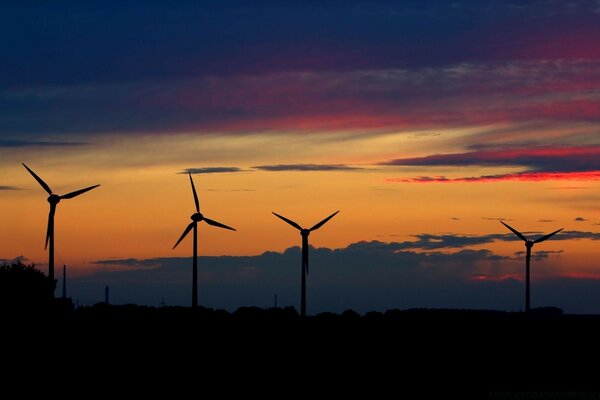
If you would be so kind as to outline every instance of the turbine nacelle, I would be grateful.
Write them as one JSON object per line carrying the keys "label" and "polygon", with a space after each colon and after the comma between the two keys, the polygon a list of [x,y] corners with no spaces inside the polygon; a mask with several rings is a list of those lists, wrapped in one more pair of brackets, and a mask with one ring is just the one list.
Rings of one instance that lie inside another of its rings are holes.
{"label": "turbine nacelle", "polygon": [[52,205],[57,205],[60,201],[61,200],[60,196],[55,194],[51,194],[47,199],[48,203],[49,203]]}
{"label": "turbine nacelle", "polygon": [[529,239],[525,241],[525,244],[526,248],[532,248],[534,246],[535,242],[531,240],[529,240]]}
{"label": "turbine nacelle", "polygon": [[300,233],[302,237],[308,237],[310,234],[311,230],[309,229],[304,229],[304,228],[300,230]]}
{"label": "turbine nacelle", "polygon": [[202,222],[200,221],[204,220],[204,216],[200,213],[199,212],[194,214],[190,217],[192,221],[197,222]]}

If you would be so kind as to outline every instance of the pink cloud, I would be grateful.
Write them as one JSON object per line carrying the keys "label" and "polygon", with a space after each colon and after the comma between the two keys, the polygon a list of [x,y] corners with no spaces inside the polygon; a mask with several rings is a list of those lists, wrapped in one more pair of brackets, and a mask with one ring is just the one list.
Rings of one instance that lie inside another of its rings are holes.
{"label": "pink cloud", "polygon": [[439,154],[422,157],[397,159],[381,163],[381,165],[410,166],[455,166],[459,167],[472,166],[511,167],[520,166],[526,170],[521,172],[489,175],[450,178],[443,176],[425,176],[406,178],[387,179],[388,182],[414,183],[449,183],[515,181],[537,181],[556,180],[581,181],[600,180],[600,146],[556,147],[523,148],[475,151],[462,153],[444,154]]}
{"label": "pink cloud", "polygon": [[504,174],[473,177],[449,178],[442,176],[426,177],[404,178],[391,178],[386,180],[387,182],[404,183],[463,183],[486,182],[511,181],[546,181],[550,180],[573,181],[585,181],[600,180],[600,171],[591,171],[587,172],[553,173],[522,173]]}
{"label": "pink cloud", "polygon": [[470,276],[471,281],[483,282],[487,281],[496,282],[500,282],[510,280],[515,280],[519,281],[523,280],[523,277],[519,275],[507,274],[496,276],[488,275],[478,273],[480,274],[474,274]]}
{"label": "pink cloud", "polygon": [[186,125],[188,129],[202,128],[217,131],[294,130],[317,130],[332,131],[344,129],[382,128],[409,129],[485,125],[508,122],[600,120],[600,100],[592,95],[600,86],[600,63],[589,61],[540,62],[515,62],[498,66],[465,64],[445,68],[404,70],[400,69],[335,72],[280,73],[224,78],[206,78],[163,87],[153,96],[144,98],[139,107],[161,113],[175,113],[180,116],[178,123]]}

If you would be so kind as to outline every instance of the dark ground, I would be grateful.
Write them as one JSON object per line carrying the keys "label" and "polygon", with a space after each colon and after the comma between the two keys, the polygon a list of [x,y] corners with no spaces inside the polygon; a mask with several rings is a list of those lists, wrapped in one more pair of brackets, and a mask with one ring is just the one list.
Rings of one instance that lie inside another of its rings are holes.
{"label": "dark ground", "polygon": [[83,393],[110,388],[119,392],[130,390],[134,393],[166,393],[170,398],[189,397],[184,393],[217,393],[219,397],[270,397],[293,398],[303,395],[320,398],[349,396],[375,398],[533,398],[600,398],[594,391],[600,387],[598,368],[600,360],[600,316],[563,315],[558,309],[535,310],[532,314],[460,310],[395,310],[361,316],[350,311],[341,315],[321,314],[302,320],[294,309],[273,309],[243,308],[232,314],[222,311],[170,307],[110,306],[100,304],[72,311],[67,307],[15,316],[4,315],[2,365],[10,371],[35,370],[57,386],[66,375],[70,381],[85,382]]}

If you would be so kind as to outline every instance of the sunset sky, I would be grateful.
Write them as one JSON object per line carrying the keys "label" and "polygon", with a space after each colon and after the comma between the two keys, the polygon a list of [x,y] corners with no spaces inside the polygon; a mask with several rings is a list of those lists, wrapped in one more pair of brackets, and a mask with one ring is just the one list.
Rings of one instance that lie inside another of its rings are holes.
{"label": "sunset sky", "polygon": [[309,311],[422,307],[518,308],[523,306],[523,246],[497,221],[501,219],[533,237],[565,227],[564,233],[534,248],[532,306],[555,305],[571,312],[600,312],[600,1],[217,1],[148,1],[23,1],[0,4],[0,161],[0,261],[21,256],[45,269],[47,261],[44,243],[48,206],[45,193],[20,163],[25,162],[59,194],[101,183],[101,187],[77,198],[60,202],[56,216],[56,264],[70,266],[74,293],[84,304],[102,300],[98,287],[110,282],[116,302],[189,304],[191,237],[172,250],[195,208],[186,171],[192,172],[204,215],[238,229],[236,233],[201,224],[199,238],[200,266],[200,304],[229,308],[245,305],[269,305],[275,292],[285,306],[298,304],[300,264],[298,233],[271,214],[272,210],[309,227],[338,209],[341,213],[309,238],[315,250],[309,277]]}

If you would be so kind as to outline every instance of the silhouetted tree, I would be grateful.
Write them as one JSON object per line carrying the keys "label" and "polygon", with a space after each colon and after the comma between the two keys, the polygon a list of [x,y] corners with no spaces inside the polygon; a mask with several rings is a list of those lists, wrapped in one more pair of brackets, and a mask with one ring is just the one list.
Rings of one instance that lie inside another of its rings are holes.
{"label": "silhouetted tree", "polygon": [[353,310],[349,309],[345,311],[344,311],[341,316],[344,320],[349,321],[360,321],[361,317],[360,314]]}
{"label": "silhouetted tree", "polygon": [[52,304],[54,290],[57,282],[52,280],[41,271],[36,268],[34,264],[30,265],[26,265],[20,260],[16,260],[10,264],[0,265],[0,308],[7,311],[14,310],[35,310],[45,308]]}

